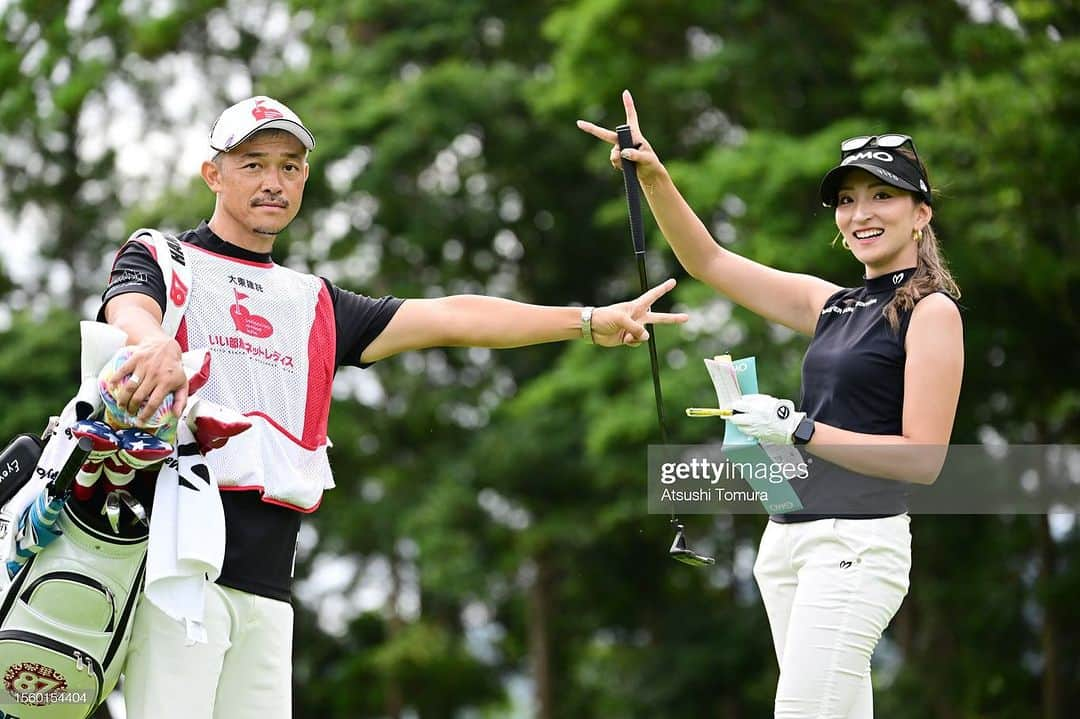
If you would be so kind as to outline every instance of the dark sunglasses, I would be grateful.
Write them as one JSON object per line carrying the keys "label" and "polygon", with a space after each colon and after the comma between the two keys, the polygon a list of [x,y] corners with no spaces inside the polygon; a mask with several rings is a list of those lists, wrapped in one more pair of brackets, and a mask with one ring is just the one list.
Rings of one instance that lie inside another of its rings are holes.
{"label": "dark sunglasses", "polygon": [[858,136],[846,139],[841,142],[841,153],[848,153],[869,146],[873,146],[890,149],[901,147],[907,143],[918,161],[918,154],[913,140],[909,135],[891,133],[887,134],[866,136]]}

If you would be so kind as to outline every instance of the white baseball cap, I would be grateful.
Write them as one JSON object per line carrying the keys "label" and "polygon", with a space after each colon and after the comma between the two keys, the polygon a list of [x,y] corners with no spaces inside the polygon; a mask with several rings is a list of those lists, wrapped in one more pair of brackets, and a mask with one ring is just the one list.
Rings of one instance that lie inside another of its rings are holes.
{"label": "white baseball cap", "polygon": [[215,150],[221,152],[228,152],[258,131],[266,129],[278,129],[286,131],[295,136],[309,151],[314,149],[315,143],[314,136],[303,124],[299,117],[284,104],[267,96],[256,96],[241,101],[223,111],[211,128],[209,145]]}

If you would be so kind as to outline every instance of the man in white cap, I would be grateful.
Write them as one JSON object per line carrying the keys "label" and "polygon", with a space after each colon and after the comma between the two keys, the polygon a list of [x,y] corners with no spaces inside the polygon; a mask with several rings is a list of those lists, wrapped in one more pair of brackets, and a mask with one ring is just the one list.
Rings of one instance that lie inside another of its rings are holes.
{"label": "man in white cap", "polygon": [[[206,457],[220,487],[226,522],[224,559],[219,578],[207,589],[203,622],[207,641],[193,641],[184,624],[144,597],[137,610],[124,684],[129,719],[210,717],[273,719],[291,714],[292,565],[301,513],[314,511],[333,482],[326,454],[326,428],[333,374],[339,365],[363,366],[404,351],[437,346],[512,347],[578,338],[604,346],[636,345],[647,339],[646,323],[683,323],[686,315],[651,313],[650,305],[674,286],[672,279],[629,302],[596,308],[534,306],[491,297],[464,295],[430,299],[371,298],[336,287],[327,280],[277,266],[269,255],[275,239],[298,213],[309,168],[306,154],[315,147],[314,137],[295,113],[269,97],[252,97],[225,110],[211,129],[210,144],[217,154],[202,165],[201,175],[217,199],[211,220],[179,235],[192,276],[191,287],[166,287],[163,273],[149,246],[134,236],[118,253],[100,315],[126,332],[135,354],[116,376],[134,378],[114,390],[120,403],[148,418],[168,393],[174,393],[177,414],[186,402],[187,385],[180,361],[182,349],[207,348],[211,353],[210,376],[198,395],[245,414],[254,426]],[[168,302],[186,306],[179,331],[171,337],[160,328]]]}

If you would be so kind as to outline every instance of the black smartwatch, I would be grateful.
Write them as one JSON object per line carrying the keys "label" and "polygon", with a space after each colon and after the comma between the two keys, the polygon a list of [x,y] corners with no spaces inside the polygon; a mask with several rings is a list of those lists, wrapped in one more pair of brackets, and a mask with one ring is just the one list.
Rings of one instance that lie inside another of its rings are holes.
{"label": "black smartwatch", "polygon": [[797,426],[792,435],[794,445],[806,445],[812,438],[815,431],[815,421],[809,417],[804,417]]}

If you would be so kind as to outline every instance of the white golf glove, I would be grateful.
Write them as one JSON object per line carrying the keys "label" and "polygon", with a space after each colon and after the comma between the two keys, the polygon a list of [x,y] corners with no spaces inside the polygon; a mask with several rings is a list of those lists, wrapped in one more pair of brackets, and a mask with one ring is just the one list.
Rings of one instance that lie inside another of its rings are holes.
{"label": "white golf glove", "polygon": [[780,399],[764,394],[748,394],[732,402],[731,407],[735,412],[728,420],[734,423],[744,433],[766,444],[781,444],[790,445],[794,442],[792,436],[802,419],[806,416],[804,412],[795,411],[793,401]]}

